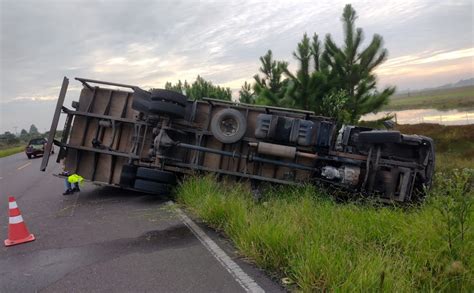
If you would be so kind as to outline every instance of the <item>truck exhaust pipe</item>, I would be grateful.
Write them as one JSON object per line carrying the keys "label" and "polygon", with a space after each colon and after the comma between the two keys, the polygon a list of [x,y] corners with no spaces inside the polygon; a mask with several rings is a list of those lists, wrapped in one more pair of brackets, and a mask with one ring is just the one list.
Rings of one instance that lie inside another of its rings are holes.
{"label": "truck exhaust pipe", "polygon": [[318,157],[317,154],[313,154],[304,152],[297,151],[296,147],[293,147],[275,144],[263,142],[250,142],[248,146],[257,148],[257,153],[260,154],[276,156],[289,159],[293,159],[297,156],[306,158],[315,159]]}

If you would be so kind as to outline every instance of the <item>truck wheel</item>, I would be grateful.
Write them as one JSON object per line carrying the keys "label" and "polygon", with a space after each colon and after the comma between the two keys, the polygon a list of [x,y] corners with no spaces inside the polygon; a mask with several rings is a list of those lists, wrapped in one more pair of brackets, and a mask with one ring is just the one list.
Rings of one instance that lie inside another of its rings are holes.
{"label": "truck wheel", "polygon": [[145,113],[148,113],[148,108],[149,102],[143,97],[136,95],[138,96],[134,96],[133,99],[132,103],[131,108],[137,111]]}
{"label": "truck wheel", "polygon": [[180,105],[169,102],[161,101],[151,101],[149,105],[149,112],[154,114],[167,115],[176,118],[183,118],[185,115],[185,107],[184,107]]}
{"label": "truck wheel", "polygon": [[245,134],[247,126],[246,120],[242,113],[234,109],[229,108],[219,111],[212,119],[210,127],[211,131],[215,138],[219,141],[227,144],[234,143],[240,140]]}
{"label": "truck wheel", "polygon": [[136,177],[148,180],[164,183],[171,184],[175,184],[176,182],[176,176],[174,173],[150,168],[139,167],[137,170]]}
{"label": "truck wheel", "polygon": [[150,92],[149,92],[138,87],[134,87],[133,89],[134,93],[133,96],[138,98],[142,98],[148,100],[150,97]]}
{"label": "truck wheel", "polygon": [[134,188],[138,190],[150,193],[161,195],[165,195],[169,194],[170,190],[170,186],[165,184],[149,181],[141,179],[136,179],[135,181]]}
{"label": "truck wheel", "polygon": [[179,93],[173,91],[161,89],[155,89],[151,91],[151,100],[154,101],[162,101],[175,103],[185,107],[187,103],[187,97]]}
{"label": "truck wheel", "polygon": [[120,178],[120,182],[119,183],[121,186],[132,187],[134,184],[135,179],[137,170],[137,166],[131,165],[123,165]]}
{"label": "truck wheel", "polygon": [[372,131],[363,131],[359,133],[359,137],[358,138],[360,143],[369,143],[367,144],[376,143],[400,143],[401,141],[401,135],[399,131],[387,131],[376,130]]}

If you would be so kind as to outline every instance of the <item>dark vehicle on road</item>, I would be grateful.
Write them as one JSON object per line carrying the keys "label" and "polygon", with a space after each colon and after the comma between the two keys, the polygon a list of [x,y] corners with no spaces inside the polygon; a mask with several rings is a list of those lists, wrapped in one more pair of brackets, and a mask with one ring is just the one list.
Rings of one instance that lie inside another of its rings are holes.
{"label": "dark vehicle on road", "polygon": [[[308,182],[336,187],[356,193],[370,194],[383,201],[409,202],[422,195],[424,190],[431,185],[435,160],[433,140],[423,136],[402,134],[398,131],[378,130],[356,126],[338,126],[332,119],[315,115],[310,111],[244,104],[211,99],[191,100],[179,93],[160,89],[147,91],[136,86],[79,78],[75,79],[84,84],[79,99],[72,103],[72,108],[63,107],[69,81],[65,77],[52,123],[46,150],[50,149],[53,143],[61,148],[56,161],[65,160],[65,169],[71,173],[76,173],[93,182],[157,194],[166,193],[176,182],[176,176],[203,171],[252,180],[284,184],[298,184]],[[66,115],[64,127],[61,140],[53,140],[61,113]],[[45,171],[49,155],[44,155],[41,169]]]}
{"label": "dark vehicle on road", "polygon": [[[39,155],[43,155],[45,150],[45,147],[48,141],[44,138],[35,138],[30,140],[25,148],[25,154],[27,155],[28,159],[30,159]],[[54,154],[54,150],[51,146],[51,153]]]}

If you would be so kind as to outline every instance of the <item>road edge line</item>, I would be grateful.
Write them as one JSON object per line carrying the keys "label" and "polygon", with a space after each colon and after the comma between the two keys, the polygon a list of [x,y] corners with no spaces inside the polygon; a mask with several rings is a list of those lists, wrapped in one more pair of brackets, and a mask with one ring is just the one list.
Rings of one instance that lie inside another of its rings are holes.
{"label": "road edge line", "polygon": [[172,206],[182,221],[192,232],[198,239],[206,248],[233,277],[238,284],[247,292],[265,292],[265,290],[258,285],[252,278],[241,269],[239,265],[232,260],[205,232],[193,221],[174,203],[168,200],[167,205]]}

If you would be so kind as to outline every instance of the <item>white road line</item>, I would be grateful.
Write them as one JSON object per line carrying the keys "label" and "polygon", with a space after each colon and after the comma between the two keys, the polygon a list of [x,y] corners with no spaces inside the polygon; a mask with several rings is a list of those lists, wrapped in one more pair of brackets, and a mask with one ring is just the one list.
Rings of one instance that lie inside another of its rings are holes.
{"label": "white road line", "polygon": [[32,162],[29,162],[17,168],[17,170],[20,170],[32,164],[30,163]]}
{"label": "white road line", "polygon": [[178,215],[186,226],[190,229],[193,233],[206,248],[220,263],[233,277],[242,287],[246,292],[266,292],[260,286],[235,263],[213,240],[207,236],[203,230],[195,223],[176,205],[172,202],[170,200],[167,204],[174,207]]}

